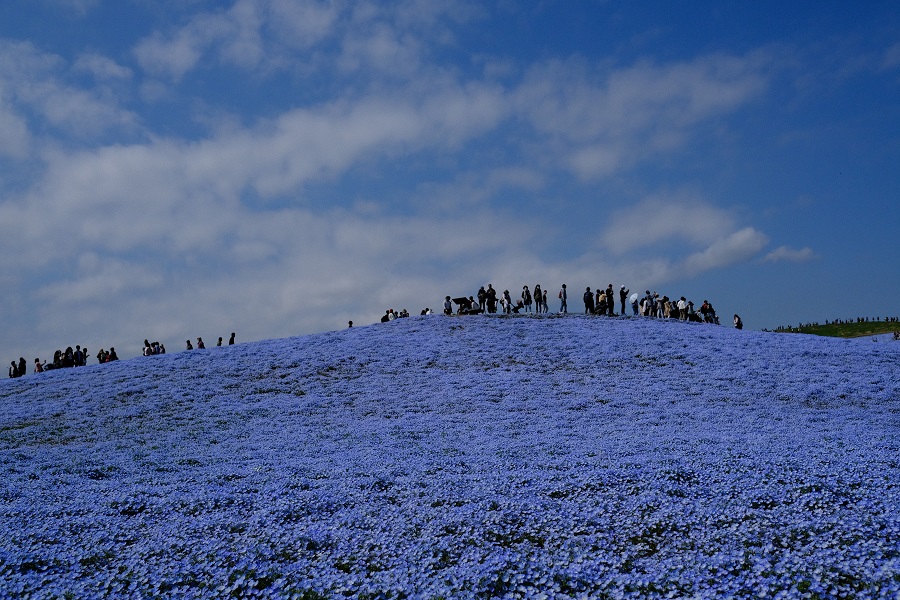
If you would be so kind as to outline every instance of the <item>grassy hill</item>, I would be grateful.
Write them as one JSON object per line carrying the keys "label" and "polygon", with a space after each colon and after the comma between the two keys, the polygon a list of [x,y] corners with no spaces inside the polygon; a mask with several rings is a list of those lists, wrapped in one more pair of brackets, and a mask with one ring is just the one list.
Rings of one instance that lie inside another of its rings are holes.
{"label": "grassy hill", "polygon": [[62,598],[180,597],[369,598],[691,597],[884,598],[900,595],[900,344],[777,334],[639,318],[572,317],[417,317],[332,333],[135,359],[0,381],[0,596]]}
{"label": "grassy hill", "polygon": [[860,323],[832,323],[825,325],[805,325],[792,331],[798,333],[805,333],[823,336],[848,338],[872,336],[886,334],[891,334],[896,331],[900,331],[900,323],[896,322],[876,321],[869,321]]}

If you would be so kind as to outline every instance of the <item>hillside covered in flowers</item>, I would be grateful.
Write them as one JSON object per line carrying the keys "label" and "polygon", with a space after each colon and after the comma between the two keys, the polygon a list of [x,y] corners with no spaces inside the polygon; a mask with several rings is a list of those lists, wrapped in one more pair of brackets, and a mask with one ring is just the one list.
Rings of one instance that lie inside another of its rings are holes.
{"label": "hillside covered in flowers", "polygon": [[458,598],[681,597],[892,598],[900,594],[900,342],[784,335],[642,318],[429,316],[317,335],[154,356],[0,382],[0,596],[49,598],[130,597]]}

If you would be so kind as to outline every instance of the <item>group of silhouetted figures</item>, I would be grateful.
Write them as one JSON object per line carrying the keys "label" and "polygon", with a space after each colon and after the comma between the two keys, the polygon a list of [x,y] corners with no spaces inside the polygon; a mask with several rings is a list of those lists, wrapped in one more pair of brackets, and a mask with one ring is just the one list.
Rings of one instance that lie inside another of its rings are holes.
{"label": "group of silhouetted figures", "polygon": [[[719,324],[719,319],[714,308],[708,300],[704,300],[699,310],[695,310],[694,303],[681,296],[678,300],[648,290],[642,295],[630,292],[623,284],[617,292],[610,283],[606,288],[598,287],[595,292],[588,286],[582,295],[585,314],[615,316],[619,304],[623,316],[627,314],[630,307],[633,316],[642,316]],[[487,313],[519,314],[528,313],[543,314],[549,312],[548,292],[538,284],[531,290],[526,284],[517,298],[513,298],[508,289],[499,294],[489,283],[486,288],[481,286],[476,295],[455,297],[445,296],[442,312],[446,315],[469,315]],[[568,314],[568,288],[564,283],[559,290],[557,297],[560,303],[559,314]],[[744,324],[736,313],[733,320],[735,328],[742,329]]]}
{"label": "group of silhouetted figures", "polygon": [[[55,351],[53,359],[50,363],[34,358],[33,373],[39,373],[50,370],[86,366],[88,361],[89,355],[86,349],[77,344],[75,348],[67,347],[65,351],[59,350]],[[8,373],[10,378],[22,377],[27,374],[27,362],[23,356],[17,361],[11,361]],[[149,342],[146,338],[144,342],[143,355],[148,356],[167,353],[164,344],[157,342]],[[113,346],[109,350],[101,349],[96,356],[99,364],[120,360]],[[197,337],[197,349],[205,348],[202,338]],[[227,345],[234,345],[236,333],[232,332]],[[195,349],[190,340],[187,340],[187,350]],[[223,346],[223,338],[219,336],[217,346]]]}
{"label": "group of silhouetted figures", "polygon": [[[75,349],[67,347],[65,351],[59,350],[55,351],[52,362],[43,362],[37,357],[34,361],[33,372],[38,373],[56,369],[86,366],[89,357],[87,348],[76,345]],[[18,362],[12,360],[9,369],[9,378],[23,377],[27,372],[27,366],[25,358],[21,356]],[[108,351],[101,349],[97,355],[98,363],[105,363],[118,360],[115,348],[111,347]]]}
{"label": "group of silhouetted figures", "polygon": [[[205,349],[206,347],[202,337],[196,338],[197,342],[196,349]],[[186,340],[186,350],[194,350],[195,348],[190,339]],[[235,341],[235,334],[236,333],[232,332],[229,340],[227,345],[234,345]],[[223,338],[219,336],[216,346],[220,348],[223,344]],[[162,353],[166,352],[165,351],[164,347],[162,347]],[[147,343],[145,339],[145,347]]]}

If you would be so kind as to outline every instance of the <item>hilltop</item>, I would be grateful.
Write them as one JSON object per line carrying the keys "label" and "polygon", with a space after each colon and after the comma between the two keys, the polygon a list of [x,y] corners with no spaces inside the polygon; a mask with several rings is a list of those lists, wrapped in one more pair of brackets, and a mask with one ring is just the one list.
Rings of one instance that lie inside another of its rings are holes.
{"label": "hilltop", "polygon": [[109,597],[172,595],[181,597],[420,598],[681,596],[892,597],[900,592],[900,344],[776,334],[642,318],[569,317],[417,317],[323,334],[128,360],[0,382],[0,453],[4,470],[0,491],[0,596]]}

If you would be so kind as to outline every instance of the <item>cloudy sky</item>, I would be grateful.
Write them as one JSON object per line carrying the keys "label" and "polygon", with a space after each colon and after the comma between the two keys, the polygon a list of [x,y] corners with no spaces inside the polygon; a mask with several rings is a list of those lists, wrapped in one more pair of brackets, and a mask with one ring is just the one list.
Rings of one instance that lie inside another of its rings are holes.
{"label": "cloudy sky", "polygon": [[322,331],[375,322],[386,309],[438,308],[444,295],[474,294],[481,284],[516,291],[539,283],[555,296],[561,282],[574,291],[609,283],[712,302],[727,319],[737,311],[750,329],[826,319],[900,314],[897,246],[900,227],[900,15],[895,2],[671,2],[402,0],[393,2],[333,0],[5,0],[0,6],[0,274],[2,357],[47,358],[65,345],[115,346],[122,357],[137,354],[144,338],[163,341],[172,352],[199,335],[209,344],[235,330],[239,342]]}

